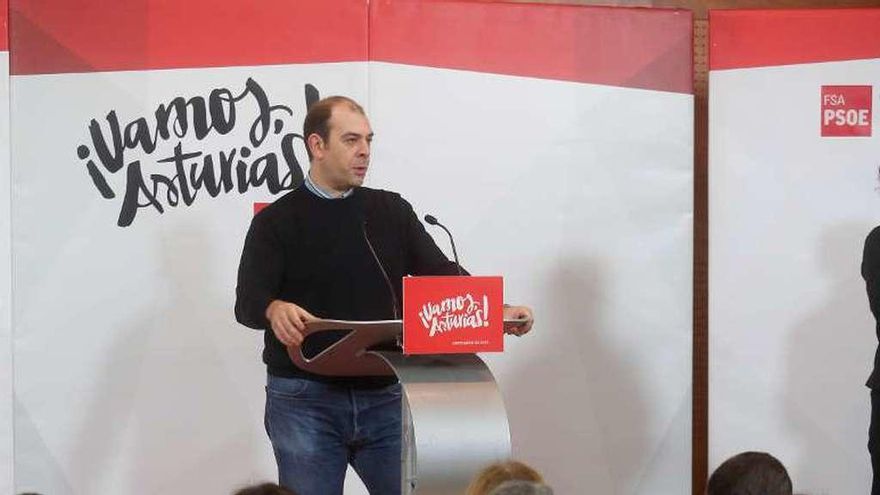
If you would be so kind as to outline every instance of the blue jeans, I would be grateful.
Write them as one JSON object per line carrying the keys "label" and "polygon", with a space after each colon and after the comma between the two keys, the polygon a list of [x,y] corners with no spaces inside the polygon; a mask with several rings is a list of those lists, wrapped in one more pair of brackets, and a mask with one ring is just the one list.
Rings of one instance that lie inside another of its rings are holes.
{"label": "blue jeans", "polygon": [[361,389],[324,383],[300,378],[286,378],[268,375],[266,393],[265,426],[273,448],[279,472],[279,484],[294,490],[299,495],[342,495],[347,464],[351,464],[362,480],[371,495],[399,495],[401,491],[401,386],[397,384],[378,389]]}

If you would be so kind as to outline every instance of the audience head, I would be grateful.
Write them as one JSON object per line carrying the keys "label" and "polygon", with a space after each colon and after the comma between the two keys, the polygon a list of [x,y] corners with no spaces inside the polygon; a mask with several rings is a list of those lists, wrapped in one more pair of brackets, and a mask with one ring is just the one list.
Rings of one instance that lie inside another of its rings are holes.
{"label": "audience head", "polygon": [[707,495],[792,495],[792,483],[787,471],[781,462],[770,454],[759,452],[744,452],[728,459],[715,470],[709,479],[706,492]]}
{"label": "audience head", "polygon": [[489,495],[553,495],[552,489],[542,483],[526,481],[516,481],[505,481],[489,492]]}
{"label": "audience head", "polygon": [[263,483],[251,486],[240,489],[233,495],[296,495],[296,493],[289,489],[274,483]]}
{"label": "audience head", "polygon": [[529,466],[523,463],[512,460],[492,464],[483,469],[472,481],[466,493],[468,495],[487,495],[494,492],[492,491],[506,481],[520,481],[536,483],[543,483],[543,479],[539,473]]}

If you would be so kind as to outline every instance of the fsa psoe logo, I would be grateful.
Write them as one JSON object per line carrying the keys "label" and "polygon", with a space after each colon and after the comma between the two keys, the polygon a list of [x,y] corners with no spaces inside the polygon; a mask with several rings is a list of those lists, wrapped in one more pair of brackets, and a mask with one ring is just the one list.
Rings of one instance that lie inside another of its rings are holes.
{"label": "fsa psoe logo", "polygon": [[870,137],[872,132],[872,85],[835,85],[835,86],[821,86],[821,137]]}

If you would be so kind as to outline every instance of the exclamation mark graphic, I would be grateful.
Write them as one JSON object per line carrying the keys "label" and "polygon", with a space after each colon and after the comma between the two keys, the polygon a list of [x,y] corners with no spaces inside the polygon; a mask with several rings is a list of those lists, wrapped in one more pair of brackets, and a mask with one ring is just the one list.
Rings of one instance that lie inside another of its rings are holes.
{"label": "exclamation mark graphic", "polygon": [[487,295],[483,295],[483,300],[484,315],[483,326],[488,328],[489,324],[489,308]]}

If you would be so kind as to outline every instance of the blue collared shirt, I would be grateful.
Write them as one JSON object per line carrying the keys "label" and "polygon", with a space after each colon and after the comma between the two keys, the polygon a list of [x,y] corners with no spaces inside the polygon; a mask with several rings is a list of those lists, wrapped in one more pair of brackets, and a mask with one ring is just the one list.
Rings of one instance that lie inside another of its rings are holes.
{"label": "blue collared shirt", "polygon": [[354,188],[344,191],[340,196],[336,196],[325,191],[316,185],[312,180],[309,171],[306,175],[304,179],[304,184],[309,191],[318,196],[325,199],[342,199],[346,198],[352,194]]}

